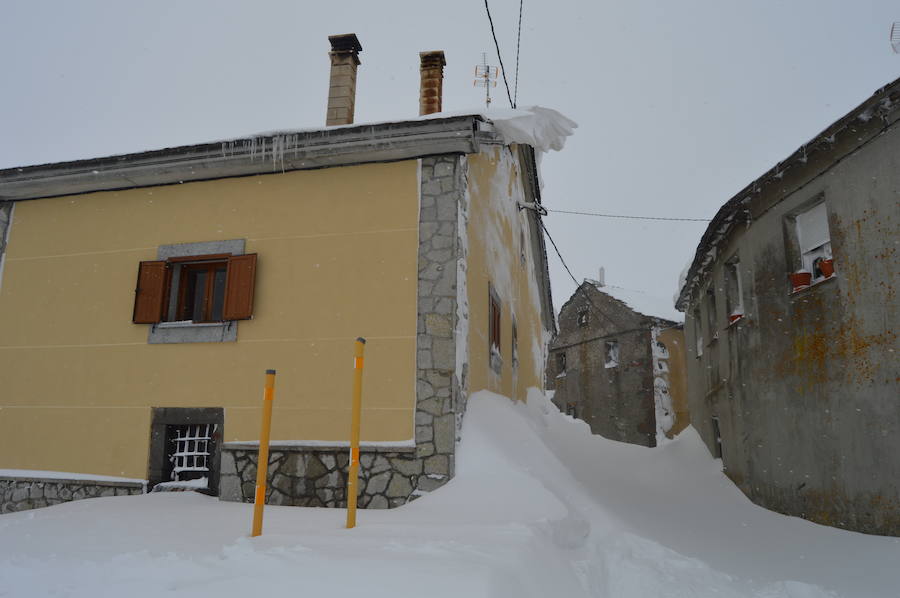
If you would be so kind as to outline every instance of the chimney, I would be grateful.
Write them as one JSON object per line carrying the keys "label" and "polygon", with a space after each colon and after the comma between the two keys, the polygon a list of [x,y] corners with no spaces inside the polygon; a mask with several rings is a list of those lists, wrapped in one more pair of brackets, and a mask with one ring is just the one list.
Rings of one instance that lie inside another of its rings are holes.
{"label": "chimney", "polygon": [[599,270],[598,275],[599,273],[598,280],[598,286],[605,286],[605,268],[600,266]]}
{"label": "chimney", "polygon": [[435,113],[442,111],[443,68],[446,64],[445,57],[443,51],[420,52],[420,75],[421,79],[420,88],[420,116]]}
{"label": "chimney", "polygon": [[348,34],[328,36],[332,48],[329,54],[331,65],[330,79],[326,121],[326,126],[352,124],[354,120],[355,97],[357,73],[357,68],[360,63],[358,55],[362,48],[356,34]]}

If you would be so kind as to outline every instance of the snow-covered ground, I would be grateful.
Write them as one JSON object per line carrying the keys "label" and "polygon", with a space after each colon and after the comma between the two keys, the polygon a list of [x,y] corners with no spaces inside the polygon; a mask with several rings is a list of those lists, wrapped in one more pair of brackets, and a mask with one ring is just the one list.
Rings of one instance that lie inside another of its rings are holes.
{"label": "snow-covered ground", "polygon": [[586,425],[561,414],[541,394],[533,393],[527,406],[482,391],[471,398],[459,453],[457,477],[441,490],[396,510],[360,511],[356,530],[343,530],[344,510],[267,507],[263,537],[248,538],[252,506],[225,502],[194,493],[166,493],[85,500],[43,509],[0,516],[0,596],[257,597],[267,595],[402,597],[701,597],[733,598],[894,597],[900,595],[900,539],[868,536],[816,525],[756,508],[725,478],[692,429],[659,449],[638,447],[591,436]]}

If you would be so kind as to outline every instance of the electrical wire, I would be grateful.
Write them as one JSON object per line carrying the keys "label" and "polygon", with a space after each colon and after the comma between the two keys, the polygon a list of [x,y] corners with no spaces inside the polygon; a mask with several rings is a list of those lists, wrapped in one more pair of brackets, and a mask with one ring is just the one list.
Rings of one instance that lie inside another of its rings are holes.
{"label": "electrical wire", "polygon": [[498,59],[499,61],[508,98],[511,109],[514,105],[505,70],[500,52],[499,45],[496,35],[491,15],[488,4],[488,0],[485,0],[485,7],[497,53]]}
{"label": "electrical wire", "polygon": [[517,40],[516,57],[515,80],[512,107],[517,108],[517,97],[518,83],[519,65],[521,34],[522,22],[523,0],[520,0]]}
{"label": "electrical wire", "polygon": [[667,221],[703,222],[710,222],[712,219],[690,218],[662,217],[639,216],[610,214],[576,211],[551,209],[544,207],[548,212],[581,215],[610,218],[642,220]]}
{"label": "electrical wire", "polygon": [[538,218],[538,221],[554,249],[566,271],[572,279],[576,286],[576,291],[582,291],[583,295],[593,309],[600,315],[607,319],[611,323],[616,324],[617,322],[598,307],[576,279],[563,258],[559,249],[546,227],[542,219]]}

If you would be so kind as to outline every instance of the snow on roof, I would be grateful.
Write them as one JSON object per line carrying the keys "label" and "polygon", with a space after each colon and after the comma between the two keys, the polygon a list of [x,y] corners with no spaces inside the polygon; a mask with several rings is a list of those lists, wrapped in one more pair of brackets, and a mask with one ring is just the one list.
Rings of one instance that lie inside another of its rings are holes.
{"label": "snow on roof", "polygon": [[[243,136],[239,138],[256,138],[344,128],[460,117],[479,117],[493,124],[496,131],[501,134],[505,142],[530,145],[537,151],[559,151],[563,149],[567,137],[571,136],[578,124],[555,110],[539,106],[530,106],[513,109],[468,110],[439,112],[408,119],[399,119],[354,123],[324,127],[265,131]],[[210,143],[233,141],[233,139],[222,139]]]}
{"label": "snow on roof", "polygon": [[599,285],[593,281],[589,281],[600,291],[624,303],[633,310],[646,316],[661,318],[680,323],[684,323],[684,315],[676,310],[672,298],[645,291],[636,290],[610,285]]}

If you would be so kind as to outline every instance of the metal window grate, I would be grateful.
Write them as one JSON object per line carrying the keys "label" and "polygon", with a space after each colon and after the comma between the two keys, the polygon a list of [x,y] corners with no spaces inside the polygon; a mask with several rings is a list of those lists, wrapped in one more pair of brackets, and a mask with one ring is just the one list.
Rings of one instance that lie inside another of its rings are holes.
{"label": "metal window grate", "polygon": [[193,424],[189,425],[174,426],[172,442],[175,446],[170,458],[173,466],[172,475],[173,482],[196,478],[200,474],[209,472],[209,446],[214,428],[213,424]]}

